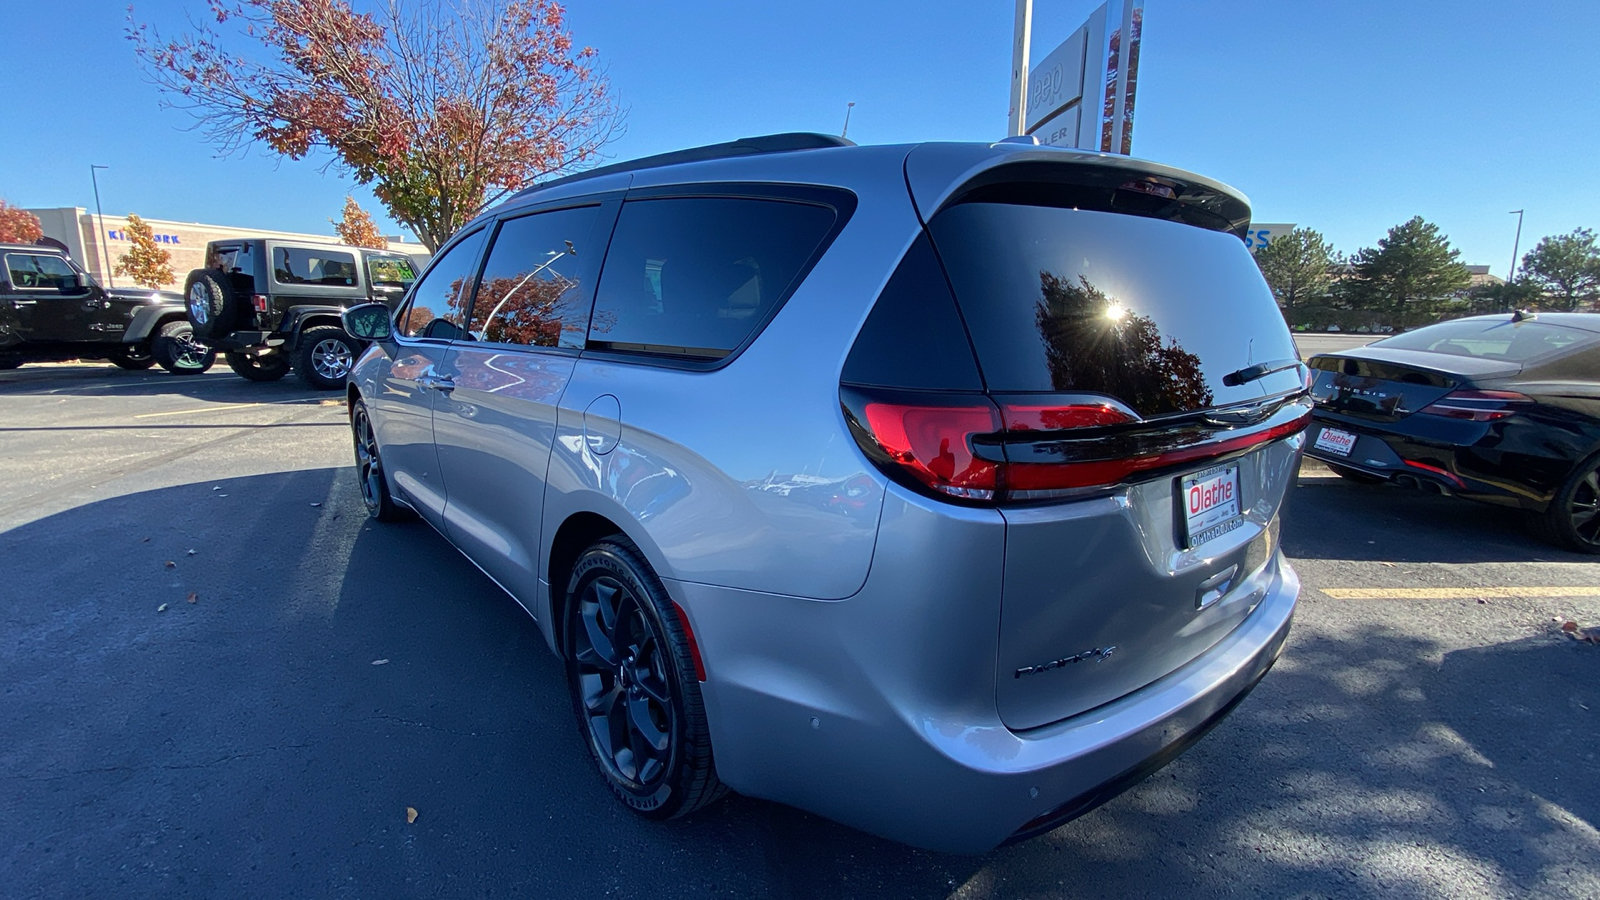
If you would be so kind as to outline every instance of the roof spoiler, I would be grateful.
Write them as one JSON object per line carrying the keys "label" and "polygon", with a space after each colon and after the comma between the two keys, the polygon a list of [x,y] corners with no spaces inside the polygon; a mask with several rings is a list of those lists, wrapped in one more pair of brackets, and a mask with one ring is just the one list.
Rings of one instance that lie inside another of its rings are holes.
{"label": "roof spoiler", "polygon": [[794,132],[744,138],[733,141],[667,152],[598,167],[537,184],[514,195],[520,197],[555,186],[603,176],[649,168],[758,154],[857,146],[854,142],[839,136],[800,132]]}

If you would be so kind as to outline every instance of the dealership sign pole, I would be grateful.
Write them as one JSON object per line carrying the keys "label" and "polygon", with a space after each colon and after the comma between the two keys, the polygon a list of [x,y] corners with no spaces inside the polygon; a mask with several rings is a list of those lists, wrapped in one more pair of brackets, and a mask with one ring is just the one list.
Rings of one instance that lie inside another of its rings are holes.
{"label": "dealership sign pole", "polygon": [[1028,92],[1029,72],[1029,59],[1031,39],[1032,0],[1017,0],[1016,8],[1010,105],[1007,136],[1019,136],[1025,133],[1025,104]]}

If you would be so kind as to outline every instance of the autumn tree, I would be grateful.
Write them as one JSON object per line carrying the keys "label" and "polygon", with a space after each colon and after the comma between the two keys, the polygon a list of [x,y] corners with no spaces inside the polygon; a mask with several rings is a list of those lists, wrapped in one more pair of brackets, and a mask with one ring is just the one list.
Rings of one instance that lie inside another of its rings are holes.
{"label": "autumn tree", "polygon": [[171,253],[156,243],[152,228],[138,216],[130,213],[127,218],[126,233],[131,244],[130,248],[118,257],[113,272],[114,276],[128,276],[139,286],[155,289],[174,283],[176,279],[171,264]]}
{"label": "autumn tree", "polygon": [[27,210],[11,205],[0,198],[0,242],[32,243],[40,239],[43,233],[40,220]]}
{"label": "autumn tree", "polygon": [[590,160],[620,129],[621,116],[592,48],[573,44],[561,5],[551,0],[390,0],[376,12],[357,12],[348,0],[205,0],[210,14],[174,38],[163,38],[151,25],[130,19],[128,33],[148,74],[166,93],[168,104],[191,112],[204,136],[226,154],[258,143],[294,160],[322,151],[363,185],[369,183],[391,214],[433,251],[484,207],[544,176],[570,171]]}
{"label": "autumn tree", "polygon": [[1355,308],[1381,314],[1398,328],[1429,322],[1436,318],[1446,303],[1461,296],[1470,283],[1470,276],[1455,250],[1437,226],[1418,216],[1389,230],[1375,248],[1364,248],[1354,257],[1347,295]]}
{"label": "autumn tree", "polygon": [[1523,258],[1522,264],[1525,275],[1543,294],[1543,307],[1570,312],[1600,297],[1600,253],[1594,232],[1586,228],[1579,228],[1569,234],[1545,237]]}
{"label": "autumn tree", "polygon": [[339,220],[329,219],[341,241],[348,245],[382,250],[388,248],[388,243],[370,215],[348,194]]}
{"label": "autumn tree", "polygon": [[1307,302],[1322,300],[1327,296],[1334,280],[1334,267],[1344,261],[1320,233],[1308,228],[1295,228],[1287,234],[1278,236],[1254,252],[1254,258],[1286,319],[1291,325],[1297,322],[1296,311]]}

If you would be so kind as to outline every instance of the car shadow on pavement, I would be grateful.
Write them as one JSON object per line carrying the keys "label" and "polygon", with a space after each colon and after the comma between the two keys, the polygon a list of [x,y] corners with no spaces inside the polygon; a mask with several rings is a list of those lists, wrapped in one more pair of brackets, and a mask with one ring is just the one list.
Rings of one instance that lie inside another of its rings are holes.
{"label": "car shadow on pavement", "polygon": [[293,373],[276,382],[252,382],[236,375],[220,361],[210,371],[197,375],[173,375],[158,368],[142,371],[123,371],[112,366],[95,364],[26,366],[20,369],[0,372],[0,396],[18,396],[35,395],[124,397],[174,395],[215,402],[240,403],[315,397],[342,399],[342,392],[315,390],[301,383]]}
{"label": "car shadow on pavement", "polygon": [[1292,558],[1412,562],[1472,563],[1545,561],[1594,562],[1596,557],[1574,553],[1540,541],[1529,532],[1525,512],[1393,485],[1363,485],[1332,477],[1301,480],[1300,486],[1291,491],[1282,518],[1283,551]]}
{"label": "car shadow on pavement", "polygon": [[[1548,636],[1479,651],[1445,652],[1433,638],[1380,631],[1298,637],[1278,667],[1233,716],[1173,766],[1094,813],[1038,839],[976,858],[911,850],[776,804],[733,796],[682,821],[644,822],[611,798],[581,744],[559,664],[523,610],[424,524],[379,525],[366,519],[349,468],[304,470],[171,487],[92,503],[0,533],[8,602],[0,607],[0,714],[9,738],[0,745],[0,870],[17,896],[600,896],[921,897],[1310,895],[1435,896],[1428,866],[1463,865],[1497,893],[1594,885],[1596,781],[1540,768],[1582,755],[1593,724],[1562,704],[1594,704],[1593,649]],[[1570,718],[1557,743],[1532,727],[1565,711]]]}

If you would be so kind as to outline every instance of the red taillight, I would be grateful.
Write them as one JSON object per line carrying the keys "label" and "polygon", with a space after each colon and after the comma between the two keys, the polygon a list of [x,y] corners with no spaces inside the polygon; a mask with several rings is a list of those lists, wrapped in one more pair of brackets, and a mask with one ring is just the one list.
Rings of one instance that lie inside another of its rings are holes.
{"label": "red taillight", "polygon": [[251,299],[252,303],[256,311],[263,313],[267,312],[269,308],[269,299],[267,295],[259,294],[252,294]]}
{"label": "red taillight", "polygon": [[995,499],[997,486],[997,463],[974,457],[970,440],[973,435],[995,433],[1001,430],[997,413],[991,404],[964,406],[937,406],[907,405],[874,401],[865,404],[864,411],[867,426],[876,442],[889,457],[924,485],[951,496],[979,500]]}
{"label": "red taillight", "polygon": [[1421,409],[1421,413],[1450,418],[1479,422],[1493,421],[1509,417],[1518,411],[1518,407],[1533,402],[1530,398],[1518,392],[1490,390],[1460,389],[1452,392]]}
{"label": "red taillight", "polygon": [[945,496],[982,502],[1046,500],[1087,489],[1116,485],[1140,473],[1231,454],[1291,436],[1307,427],[1311,403],[1302,396],[1261,425],[1232,428],[1225,425],[1142,423],[1135,414],[1114,401],[1074,396],[1054,404],[999,397],[994,402],[972,395],[942,396],[845,388],[844,399],[861,445],[885,470]]}

